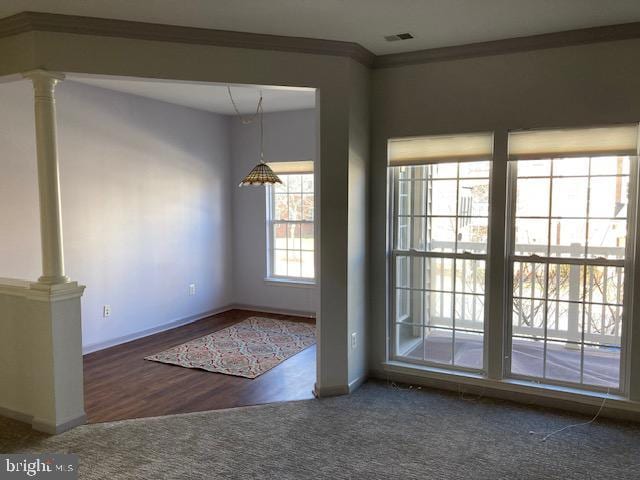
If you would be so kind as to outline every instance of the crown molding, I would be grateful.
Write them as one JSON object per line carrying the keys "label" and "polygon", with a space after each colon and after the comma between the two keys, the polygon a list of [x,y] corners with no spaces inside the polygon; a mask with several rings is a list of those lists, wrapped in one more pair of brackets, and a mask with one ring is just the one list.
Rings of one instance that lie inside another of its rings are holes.
{"label": "crown molding", "polygon": [[401,53],[376,56],[373,63],[373,68],[386,68],[400,66],[497,55],[595,43],[640,38],[640,22],[630,23],[573,30],[475,43],[456,46],[437,48]]}
{"label": "crown molding", "polygon": [[372,53],[357,43],[301,37],[294,37],[189,27],[93,17],[87,17],[35,12],[23,12],[0,20],[0,38],[32,31],[39,31],[93,35],[192,44],[222,46],[226,47],[270,50],[346,57],[351,58],[367,66],[371,66],[375,57]]}
{"label": "crown molding", "polygon": [[92,35],[193,44],[292,52],[346,57],[353,59],[366,66],[376,69],[513,53],[596,43],[640,38],[640,22],[588,28],[468,44],[377,56],[357,43],[300,37],[292,37],[150,23],[123,20],[33,12],[23,12],[0,20],[0,38],[32,31],[40,31]]}

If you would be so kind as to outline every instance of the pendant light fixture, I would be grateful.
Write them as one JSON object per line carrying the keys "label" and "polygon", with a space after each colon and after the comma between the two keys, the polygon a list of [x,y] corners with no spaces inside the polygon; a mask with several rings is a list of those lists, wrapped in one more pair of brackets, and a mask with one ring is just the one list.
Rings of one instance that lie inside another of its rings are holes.
{"label": "pendant light fixture", "polygon": [[243,117],[239,111],[233,98],[230,87],[227,86],[230,99],[236,113],[241,120],[243,124],[249,124],[258,120],[260,129],[260,162],[243,178],[238,187],[253,185],[260,186],[265,185],[282,184],[282,181],[264,161],[264,149],[263,108],[263,101],[262,92],[260,95],[255,115],[248,117]]}

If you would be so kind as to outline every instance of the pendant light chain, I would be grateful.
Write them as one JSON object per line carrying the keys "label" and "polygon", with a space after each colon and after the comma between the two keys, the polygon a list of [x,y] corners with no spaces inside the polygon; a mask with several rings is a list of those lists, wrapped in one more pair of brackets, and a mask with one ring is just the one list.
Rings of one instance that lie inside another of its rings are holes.
{"label": "pendant light chain", "polygon": [[258,105],[258,111],[260,126],[260,162],[264,165],[264,139],[263,118],[262,97],[262,93],[260,93],[260,99]]}
{"label": "pendant light chain", "polygon": [[259,162],[244,178],[239,185],[240,187],[250,185],[267,185],[282,184],[281,180],[265,162],[264,157],[264,149],[263,100],[262,90],[259,93],[259,99],[255,114],[248,116],[243,116],[240,112],[234,99],[229,85],[227,85],[228,94],[234,109],[242,124],[249,124],[253,123],[257,120],[259,121],[260,149],[260,158]]}
{"label": "pendant light chain", "polygon": [[262,95],[262,91],[260,91],[260,95],[256,111],[253,115],[247,116],[242,115],[233,97],[230,86],[227,85],[228,94],[236,114],[240,119],[242,124],[250,124],[254,122],[258,117],[262,109],[262,103],[263,99]]}

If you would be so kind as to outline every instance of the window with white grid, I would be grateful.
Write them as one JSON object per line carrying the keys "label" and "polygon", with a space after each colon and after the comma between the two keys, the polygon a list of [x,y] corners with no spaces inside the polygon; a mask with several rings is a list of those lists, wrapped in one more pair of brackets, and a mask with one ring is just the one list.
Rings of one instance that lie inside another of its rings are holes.
{"label": "window with white grid", "polygon": [[630,187],[630,179],[636,167],[636,157],[619,155],[610,156],[529,159],[513,161],[510,166],[512,189],[512,236],[510,262],[512,285],[511,295],[510,352],[507,370],[514,377],[542,379],[547,383],[572,384],[593,388],[620,390],[621,369],[626,333],[623,314],[630,205],[635,193]]}
{"label": "window with white grid", "polygon": [[313,281],[315,276],[314,267],[314,172],[297,172],[292,174],[282,173],[278,174],[283,183],[269,188],[267,193],[268,197],[268,207],[267,211],[268,223],[268,277],[274,279],[309,282]]}
{"label": "window with white grid", "polygon": [[392,333],[394,358],[415,363],[442,365],[471,370],[482,370],[484,365],[485,270],[487,249],[490,161],[468,161],[392,167],[393,213],[394,232],[392,259],[393,320]]}

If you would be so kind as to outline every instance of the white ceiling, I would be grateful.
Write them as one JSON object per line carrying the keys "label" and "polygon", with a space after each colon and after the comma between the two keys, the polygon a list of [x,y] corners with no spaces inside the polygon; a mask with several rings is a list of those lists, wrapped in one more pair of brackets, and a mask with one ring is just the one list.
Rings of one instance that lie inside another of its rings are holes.
{"label": "white ceiling", "polygon": [[[192,82],[184,82],[96,76],[84,76],[72,74],[67,76],[68,80],[135,95],[216,113],[230,115],[235,113],[229,95],[226,84],[212,84]],[[231,92],[235,102],[241,114],[250,114],[255,113],[260,94],[262,91],[264,112],[271,112],[315,108],[315,90],[307,88],[273,87],[261,87],[245,85],[231,85]]]}
{"label": "white ceiling", "polygon": [[[0,5],[0,18],[26,10],[110,18],[248,32],[329,39],[356,42],[377,54],[391,53],[447,46],[588,27],[640,21],[640,0],[634,0],[54,0],[1,0]],[[389,43],[382,36],[410,31],[416,38],[411,40]]]}

